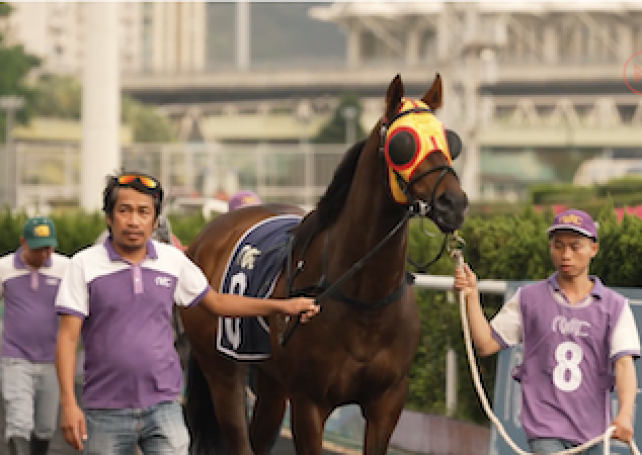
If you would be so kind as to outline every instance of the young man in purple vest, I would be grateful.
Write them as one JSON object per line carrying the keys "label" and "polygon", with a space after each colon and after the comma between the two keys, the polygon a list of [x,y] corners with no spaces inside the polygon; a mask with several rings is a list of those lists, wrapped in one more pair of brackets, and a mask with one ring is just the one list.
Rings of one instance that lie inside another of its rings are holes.
{"label": "young man in purple vest", "polygon": [[[61,425],[65,441],[87,454],[131,455],[137,444],[144,454],[188,455],[189,438],[178,399],[181,388],[182,376],[178,357],[173,345],[171,318],[173,305],[188,306],[200,303],[214,315],[237,316],[263,315],[278,312],[302,316],[303,322],[319,312],[312,299],[300,298],[286,300],[256,299],[236,295],[215,293],[199,267],[177,248],[150,239],[161,211],[163,193],[160,183],[152,177],[137,173],[125,173],[108,178],[103,195],[103,208],[110,235],[102,245],[96,245],[73,255],[55,303],[60,317],[56,362],[60,385]],[[81,333],[85,350],[83,413],[77,404],[73,384],[76,347]]]}
{"label": "young man in purple vest", "polygon": [[2,392],[5,409],[5,434],[11,455],[45,455],[52,437],[56,429],[58,413],[58,385],[54,364],[58,320],[54,304],[60,281],[66,270],[70,259],[54,252],[57,242],[55,225],[48,217],[34,217],[25,223],[20,241],[21,247],[15,252],[0,258],[0,297],[4,297],[4,327],[2,335]]}
{"label": "young man in purple vest", "polygon": [[[557,215],[548,230],[550,255],[557,272],[546,279],[520,288],[488,324],[481,307],[475,275],[467,265],[455,270],[455,289],[464,293],[473,341],[479,355],[488,356],[503,348],[522,343],[524,348],[523,361],[514,375],[522,387],[522,425],[534,453],[550,454],[577,446],[603,434],[610,425],[615,426],[614,437],[627,442],[633,437],[632,420],[637,384],[633,360],[640,355],[640,345],[635,321],[627,299],[604,286],[597,277],[588,275],[590,261],[598,253],[598,238],[595,224],[587,213],[577,210],[568,210]],[[610,391],[614,385],[618,396],[619,411],[613,420],[610,413]],[[602,446],[597,445],[583,453],[592,455],[603,454]]]}

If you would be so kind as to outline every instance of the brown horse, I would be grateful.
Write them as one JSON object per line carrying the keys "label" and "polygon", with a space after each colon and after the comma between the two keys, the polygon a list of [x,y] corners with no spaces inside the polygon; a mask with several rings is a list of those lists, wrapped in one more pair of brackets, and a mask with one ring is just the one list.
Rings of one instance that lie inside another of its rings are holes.
{"label": "brown horse", "polygon": [[[297,454],[321,455],[324,422],[335,408],[352,403],[360,405],[366,421],[364,454],[385,454],[407,395],[407,376],[418,342],[420,323],[412,289],[405,274],[409,216],[418,214],[429,217],[443,232],[451,232],[462,225],[468,200],[451,165],[461,146],[456,134],[444,129],[433,113],[442,105],[442,87],[439,75],[421,101],[405,100],[399,75],[389,85],[383,117],[366,140],[353,146],[345,155],[318,206],[292,232],[293,245],[285,267],[271,296],[315,295],[323,309],[312,321],[292,331],[293,321],[288,322],[288,343],[280,343],[285,319],[277,315],[269,317],[272,357],[257,364],[256,401],[248,434],[244,401],[245,365],[216,352],[214,342],[218,322],[197,306],[181,313],[194,358],[189,368],[187,418],[192,433],[194,453],[268,454],[269,447],[280,426],[287,400],[291,405],[292,431]],[[302,212],[293,206],[269,205],[246,208],[218,217],[205,227],[188,249],[188,255],[201,266],[213,284],[219,282],[232,248],[243,233],[257,222],[276,215]]]}

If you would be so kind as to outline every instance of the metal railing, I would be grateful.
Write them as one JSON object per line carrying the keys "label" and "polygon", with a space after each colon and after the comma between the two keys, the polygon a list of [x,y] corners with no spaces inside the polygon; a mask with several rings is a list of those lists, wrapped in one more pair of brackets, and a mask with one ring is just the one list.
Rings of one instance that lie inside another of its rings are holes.
{"label": "metal railing", "polygon": [[[307,206],[313,206],[325,190],[346,149],[345,145],[316,145],[303,142],[299,144],[281,145],[165,144],[135,145],[121,149],[122,166],[126,169],[149,173],[158,177],[163,184],[169,197],[213,197],[222,193],[230,194],[241,188],[255,190],[265,201],[278,202],[282,201]],[[38,144],[25,142],[16,144],[16,165],[11,171],[16,177],[17,207],[69,205],[80,199],[80,147],[76,144],[61,145],[52,143]],[[96,191],[102,191],[102,182],[96,182]],[[117,170],[105,169],[106,175]]]}

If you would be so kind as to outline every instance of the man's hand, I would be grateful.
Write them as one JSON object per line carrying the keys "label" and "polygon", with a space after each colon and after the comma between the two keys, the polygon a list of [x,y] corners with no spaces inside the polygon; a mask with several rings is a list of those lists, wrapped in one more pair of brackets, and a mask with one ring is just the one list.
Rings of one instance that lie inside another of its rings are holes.
{"label": "man's hand", "polygon": [[630,442],[633,436],[633,432],[632,419],[627,416],[620,414],[618,414],[611,424],[611,426],[615,426],[615,430],[612,436],[616,439],[620,440],[626,443]]}
{"label": "man's hand", "polygon": [[71,405],[61,407],[61,428],[65,441],[77,450],[81,451],[83,448],[83,442],[87,440],[87,435],[85,418],[83,413],[76,403]]}
{"label": "man's hand", "polygon": [[315,304],[314,299],[303,297],[299,297],[283,300],[282,299],[281,311],[292,316],[301,314],[301,322],[303,323],[307,322],[320,311],[320,306]]}
{"label": "man's hand", "polygon": [[463,291],[465,298],[469,297],[478,293],[477,286],[477,280],[476,276],[472,271],[468,265],[464,263],[461,267],[456,267],[454,271],[454,289],[457,291]]}

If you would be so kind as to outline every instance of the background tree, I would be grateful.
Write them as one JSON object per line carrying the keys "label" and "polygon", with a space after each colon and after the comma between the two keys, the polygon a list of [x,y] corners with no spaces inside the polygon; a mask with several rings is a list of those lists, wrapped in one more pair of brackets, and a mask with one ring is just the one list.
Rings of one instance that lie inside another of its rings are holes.
{"label": "background tree", "polygon": [[[346,142],[350,122],[354,122],[354,126],[355,142],[364,139],[366,135],[360,121],[362,109],[358,95],[351,93],[341,95],[339,103],[331,118],[322,128],[318,135],[314,138],[312,142],[317,143],[342,143]],[[352,120],[346,119],[346,114],[351,108],[354,115]]]}
{"label": "background tree", "polygon": [[135,142],[172,142],[176,140],[175,130],[168,117],[159,112],[154,106],[144,104],[125,96],[122,100],[122,121],[131,127],[133,134],[133,138]]}
{"label": "background tree", "polygon": [[[35,95],[33,90],[26,85],[26,78],[29,73],[40,65],[40,60],[36,57],[25,52],[22,46],[12,46],[7,43],[6,37],[0,28],[0,97],[5,96],[19,96],[24,98],[26,103],[24,108],[16,112],[16,118],[19,123],[27,123]],[[7,23],[7,19],[11,13],[11,6],[3,2],[0,5],[0,23]],[[0,138],[4,141],[6,130],[6,113],[0,110]]]}
{"label": "background tree", "polygon": [[81,86],[77,79],[67,76],[62,76],[51,74],[45,74],[36,82],[36,96],[34,108],[35,115],[53,118],[79,120],[81,116],[81,107],[82,91]]}
{"label": "background tree", "polygon": [[[72,77],[49,74],[41,77],[36,84],[36,92],[34,114],[44,117],[81,120],[82,88],[78,80]],[[176,140],[174,129],[169,119],[161,113],[153,106],[143,104],[123,95],[121,107],[121,121],[132,129],[134,142],[171,142]]]}

